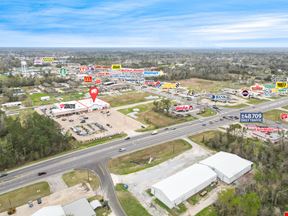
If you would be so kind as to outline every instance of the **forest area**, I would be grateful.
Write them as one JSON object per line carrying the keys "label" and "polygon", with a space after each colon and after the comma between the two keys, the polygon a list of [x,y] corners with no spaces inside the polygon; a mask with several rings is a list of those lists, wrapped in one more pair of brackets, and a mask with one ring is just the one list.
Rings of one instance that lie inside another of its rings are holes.
{"label": "forest area", "polygon": [[[277,144],[267,143],[253,139],[244,137],[245,129],[238,125],[231,125],[226,133],[221,132],[217,132],[215,136],[208,138],[204,136],[202,138],[202,143],[212,149],[219,151],[224,151],[234,153],[244,158],[254,162],[253,180],[237,186],[235,191],[229,190],[221,194],[218,200],[214,206],[219,214],[222,216],[234,215],[267,216],[279,215],[288,209],[288,163],[287,159],[288,155],[288,142],[284,139]],[[245,203],[241,201],[246,200]]]}
{"label": "forest area", "polygon": [[67,135],[62,135],[59,125],[49,118],[38,114],[39,113],[28,111],[23,111],[19,116],[7,117],[2,111],[0,114],[0,170],[4,170],[10,168],[32,161],[40,159],[66,150],[71,149],[71,138]]}

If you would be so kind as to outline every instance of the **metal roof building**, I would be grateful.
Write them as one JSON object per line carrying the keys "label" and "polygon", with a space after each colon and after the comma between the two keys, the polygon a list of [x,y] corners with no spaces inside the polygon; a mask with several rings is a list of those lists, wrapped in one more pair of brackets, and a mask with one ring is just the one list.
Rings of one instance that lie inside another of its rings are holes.
{"label": "metal roof building", "polygon": [[219,152],[199,162],[201,164],[205,165],[209,167],[217,173],[219,179],[225,182],[226,183],[230,184],[246,173],[250,171],[252,168],[253,163],[234,154],[225,152]]}
{"label": "metal roof building", "polygon": [[187,199],[200,191],[211,184],[212,182],[217,180],[217,174],[207,166],[199,164],[195,164],[163,180],[151,186],[151,193],[167,206],[167,207],[172,208],[176,206]]}
{"label": "metal roof building", "polygon": [[61,205],[54,205],[56,206],[52,206],[44,207],[33,214],[31,215],[34,216],[66,216],[66,215]]}
{"label": "metal roof building", "polygon": [[96,214],[87,200],[88,199],[83,198],[63,206],[64,212],[65,210],[66,215],[81,216],[96,216]]}

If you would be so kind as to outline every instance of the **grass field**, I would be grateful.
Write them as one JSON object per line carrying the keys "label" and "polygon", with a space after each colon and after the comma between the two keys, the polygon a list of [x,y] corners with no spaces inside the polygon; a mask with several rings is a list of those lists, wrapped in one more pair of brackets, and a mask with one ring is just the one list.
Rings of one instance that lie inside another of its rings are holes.
{"label": "grass field", "polygon": [[36,200],[38,198],[46,196],[50,194],[50,188],[48,183],[46,182],[40,182],[35,184],[31,185],[0,195],[0,212],[2,212],[6,211],[10,208],[10,204],[11,202],[11,207],[17,207],[22,205],[27,204],[27,202],[31,200],[32,201]]}
{"label": "grass field", "polygon": [[144,92],[128,92],[120,95],[114,96],[104,96],[98,97],[101,99],[109,103],[113,107],[127,105],[141,102],[148,101],[144,98],[152,94]]}
{"label": "grass field", "polygon": [[[151,147],[115,158],[109,161],[109,168],[112,173],[123,175],[139,171],[157,165],[182,153],[192,148],[190,144],[183,140],[176,140],[172,141]],[[149,164],[148,162],[151,156],[153,159]]]}
{"label": "grass field", "polygon": [[285,107],[281,107],[288,110],[288,106],[283,106]]}
{"label": "grass field", "polygon": [[144,129],[144,131],[149,130],[165,127],[176,124],[182,123],[186,121],[187,121],[195,120],[196,118],[191,116],[187,117],[171,117],[153,110],[153,103],[151,103],[147,104],[141,105],[126,109],[119,110],[121,113],[126,114],[132,112],[134,108],[138,108],[140,110],[138,114],[137,113],[138,118],[136,120],[144,124],[148,125],[148,127]]}
{"label": "grass field", "polygon": [[154,202],[162,208],[166,210],[169,214],[169,216],[171,215],[172,216],[176,216],[180,215],[185,212],[187,211],[187,210],[186,206],[182,203],[177,206],[177,208],[171,208],[173,209],[168,208],[165,204],[158,199],[156,199],[158,198],[154,199]]}
{"label": "grass field", "polygon": [[261,99],[251,98],[247,100],[247,103],[257,105],[255,104],[265,103],[263,102],[267,102],[270,100],[265,99]]}
{"label": "grass field", "polygon": [[83,149],[97,145],[106,143],[116,139],[118,139],[126,137],[128,135],[125,133],[119,133],[121,134],[116,134],[114,135],[101,138],[95,140],[90,142],[78,143],[77,148],[78,149]]}
{"label": "grass field", "polygon": [[133,195],[127,190],[123,187],[123,184],[117,184],[116,187],[116,193],[119,201],[127,216],[150,216],[150,215],[147,211]]}
{"label": "grass field", "polygon": [[[274,121],[281,121],[282,123],[281,117],[280,119],[280,114],[283,113],[284,113],[286,112],[281,110],[275,109],[268,111],[264,113],[264,119],[266,119]],[[284,121],[283,121],[284,124],[286,122]]]}
{"label": "grass field", "polygon": [[243,86],[227,81],[216,81],[201,79],[196,78],[192,78],[192,79],[183,80],[179,81],[182,87],[183,86],[187,87],[190,89],[194,90],[198,92],[202,92],[204,88],[206,92],[217,92],[222,89],[225,88],[238,88],[243,87]]}
{"label": "grass field", "polygon": [[200,211],[197,215],[196,213],[196,216],[218,216],[218,215],[215,208],[211,205],[212,206],[209,206]]}
{"label": "grass field", "polygon": [[[64,174],[62,177],[67,186],[69,187],[82,183],[89,183],[94,191],[98,189],[100,184],[100,181],[98,177],[92,172],[88,170],[75,170]],[[89,176],[89,181],[88,179]]]}
{"label": "grass field", "polygon": [[205,137],[205,140],[208,140],[216,136],[216,135],[221,133],[220,131],[212,130],[210,131],[208,131],[196,134],[196,135],[189,136],[189,140],[190,139],[194,142],[199,144],[203,144],[202,141],[203,141],[203,137]]}
{"label": "grass field", "polygon": [[203,117],[207,117],[212,116],[217,114],[214,110],[210,108],[207,108],[204,110],[205,111],[197,115],[199,115]]}
{"label": "grass field", "polygon": [[233,108],[237,109],[246,107],[249,105],[243,104],[238,104],[238,105],[224,106],[221,107],[229,108]]}

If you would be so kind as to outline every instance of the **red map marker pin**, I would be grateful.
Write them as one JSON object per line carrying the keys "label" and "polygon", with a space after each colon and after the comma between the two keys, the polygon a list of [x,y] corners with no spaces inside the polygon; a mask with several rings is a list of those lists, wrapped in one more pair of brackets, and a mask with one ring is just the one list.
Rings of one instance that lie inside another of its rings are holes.
{"label": "red map marker pin", "polygon": [[96,87],[91,87],[89,91],[91,97],[93,101],[94,103],[95,101],[95,100],[99,92],[98,88]]}

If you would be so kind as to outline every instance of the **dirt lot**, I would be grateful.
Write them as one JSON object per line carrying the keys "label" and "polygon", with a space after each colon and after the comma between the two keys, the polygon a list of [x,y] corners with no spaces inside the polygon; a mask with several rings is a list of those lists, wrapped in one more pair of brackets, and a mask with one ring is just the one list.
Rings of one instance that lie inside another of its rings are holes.
{"label": "dirt lot", "polygon": [[[132,136],[135,132],[134,131],[141,128],[142,124],[135,120],[130,118],[115,110],[114,109],[104,110],[102,114],[101,111],[96,111],[79,115],[73,115],[65,117],[57,118],[53,119],[56,121],[63,127],[65,131],[69,131],[78,141],[88,141],[120,133],[125,133]],[[79,131],[78,135],[75,131]],[[105,112],[109,111],[109,113]]]}

